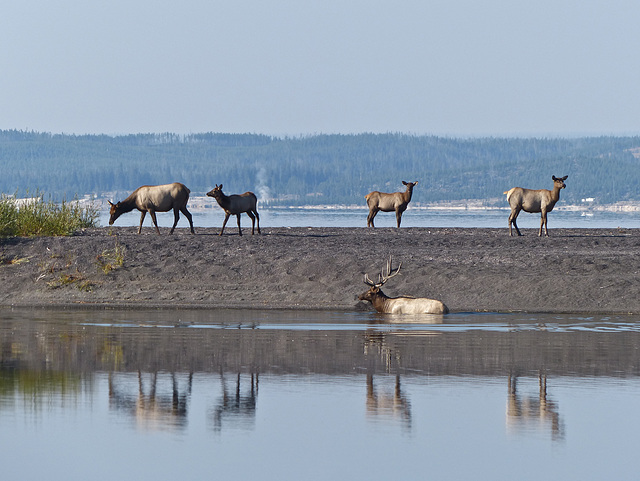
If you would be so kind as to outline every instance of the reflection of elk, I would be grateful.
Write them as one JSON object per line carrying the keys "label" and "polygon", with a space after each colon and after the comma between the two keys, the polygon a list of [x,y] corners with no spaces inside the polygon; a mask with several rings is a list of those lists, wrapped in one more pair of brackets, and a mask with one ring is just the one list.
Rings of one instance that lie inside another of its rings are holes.
{"label": "reflection of elk", "polygon": [[515,427],[528,425],[535,421],[542,427],[550,426],[553,439],[560,439],[564,435],[557,404],[547,398],[547,381],[546,374],[539,373],[539,392],[537,397],[528,395],[523,396],[517,393],[517,376],[509,374],[508,385],[509,393],[507,407],[507,423],[508,427]]}
{"label": "reflection of elk", "polygon": [[410,403],[406,396],[402,393],[400,383],[400,377],[398,374],[395,379],[395,385],[393,393],[374,388],[373,375],[367,373],[367,398],[366,407],[367,415],[374,416],[383,416],[400,419],[405,427],[411,428],[411,408]]}
{"label": "reflection of elk", "polygon": [[123,201],[114,204],[109,201],[110,206],[110,216],[109,225],[112,225],[119,216],[135,209],[141,211],[140,225],[138,233],[139,235],[147,212],[149,213],[158,234],[160,234],[156,218],[156,212],[167,212],[173,208],[174,214],[174,224],[170,231],[171,235],[174,231],[179,219],[179,212],[182,212],[187,218],[190,224],[191,233],[195,234],[193,226],[192,217],[186,206],[189,199],[190,190],[181,183],[174,183],[170,184],[153,186],[142,186],[137,189]]}
{"label": "reflection of elk", "polygon": [[258,389],[258,374],[251,373],[249,392],[243,394],[241,391],[241,373],[237,374],[235,395],[230,395],[222,372],[221,377],[223,396],[213,411],[214,431],[221,431],[222,427],[223,419],[233,419],[242,424],[247,421],[253,422],[255,420]]}
{"label": "reflection of elk", "polygon": [[360,300],[369,301],[377,311],[381,313],[400,314],[446,314],[449,310],[441,301],[427,298],[416,298],[407,296],[403,296],[391,298],[387,296],[382,292],[381,287],[391,278],[399,273],[402,264],[401,262],[397,269],[392,269],[392,261],[390,257],[387,263],[386,273],[384,271],[379,275],[378,282],[372,282],[366,273],[364,279],[365,284],[371,288],[357,298]]}
{"label": "reflection of elk", "polygon": [[374,227],[374,219],[379,211],[386,212],[395,211],[398,229],[400,227],[401,219],[403,213],[407,208],[412,196],[413,187],[418,184],[418,181],[414,182],[409,182],[401,181],[407,187],[405,192],[384,193],[377,191],[371,192],[365,196],[366,201],[369,209],[369,213],[367,219],[367,226]]}
{"label": "reflection of elk", "polygon": [[110,405],[117,409],[121,409],[127,411],[134,416],[138,425],[147,429],[156,429],[182,427],[186,426],[187,420],[188,402],[191,395],[193,374],[189,372],[186,390],[181,392],[175,373],[171,373],[171,393],[164,392],[160,393],[158,387],[158,376],[157,372],[150,374],[150,382],[146,391],[142,373],[138,370],[138,392],[134,395],[122,391],[116,384],[113,378],[113,373],[109,373],[109,397]]}
{"label": "reflection of elk", "polygon": [[568,176],[560,178],[552,177],[554,183],[554,187],[552,191],[545,189],[533,190],[516,187],[504,192],[511,207],[511,212],[508,220],[509,226],[509,234],[512,235],[512,223],[515,228],[518,236],[522,235],[516,223],[516,219],[521,210],[530,213],[541,213],[541,220],[539,236],[542,236],[542,230],[544,225],[545,235],[548,236],[547,223],[547,213],[552,211],[560,196],[560,190],[566,187],[564,183]]}
{"label": "reflection of elk", "polygon": [[257,210],[257,198],[253,192],[245,192],[244,194],[227,196],[222,192],[223,184],[217,185],[209,192],[206,195],[214,198],[220,206],[225,211],[225,217],[222,228],[219,235],[222,235],[230,215],[236,215],[239,232],[239,235],[242,236],[240,220],[241,214],[246,212],[251,219],[252,223],[252,235],[254,234],[255,226],[257,219],[258,232],[260,235],[259,216]]}

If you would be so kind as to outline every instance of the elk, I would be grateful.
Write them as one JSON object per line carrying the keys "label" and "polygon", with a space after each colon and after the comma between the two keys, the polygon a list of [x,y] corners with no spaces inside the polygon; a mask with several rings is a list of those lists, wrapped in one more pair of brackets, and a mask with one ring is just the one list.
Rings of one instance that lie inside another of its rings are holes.
{"label": "elk", "polygon": [[115,204],[109,201],[110,206],[110,216],[109,225],[112,225],[119,216],[134,209],[138,209],[141,213],[140,223],[138,234],[140,234],[146,214],[149,213],[158,234],[160,234],[156,218],[156,212],[167,212],[173,208],[174,214],[174,224],[170,231],[172,235],[179,220],[179,212],[183,213],[189,221],[191,233],[195,234],[193,225],[192,216],[187,209],[187,203],[189,199],[190,190],[184,185],[180,183],[173,183],[164,185],[150,186],[146,185],[138,188],[124,200]]}
{"label": "elk", "polygon": [[257,198],[253,192],[246,192],[240,195],[236,194],[228,196],[222,192],[223,184],[217,185],[209,192],[206,195],[214,198],[220,206],[225,211],[225,218],[219,235],[222,235],[230,215],[236,215],[239,232],[239,235],[242,236],[240,215],[246,212],[251,219],[252,223],[252,235],[254,234],[256,221],[257,219],[258,234],[260,234],[259,217],[257,210]]}
{"label": "elk", "polygon": [[521,210],[530,213],[541,213],[541,222],[538,236],[542,236],[543,225],[545,232],[545,236],[549,237],[547,226],[547,213],[552,211],[560,195],[560,190],[566,187],[564,182],[569,176],[558,178],[552,176],[554,184],[553,190],[542,189],[536,190],[527,189],[516,187],[504,192],[507,196],[506,198],[510,205],[511,211],[508,221],[509,225],[509,235],[512,236],[512,223],[515,228],[518,236],[522,235],[516,223],[516,219]]}
{"label": "elk", "polygon": [[412,196],[413,187],[418,184],[418,181],[414,182],[409,182],[401,181],[407,187],[405,192],[384,193],[377,191],[371,192],[365,196],[366,201],[369,209],[369,213],[367,219],[367,226],[374,227],[374,219],[379,211],[386,212],[396,211],[397,228],[400,228],[401,218],[403,213],[407,208]]}
{"label": "elk", "polygon": [[408,296],[402,296],[390,298],[382,292],[381,287],[391,278],[395,276],[399,273],[402,263],[395,269],[392,268],[392,259],[390,257],[387,263],[386,272],[382,271],[379,275],[378,282],[372,282],[366,273],[364,276],[364,283],[370,287],[369,290],[358,296],[358,300],[369,301],[377,311],[381,313],[398,314],[444,314],[448,313],[448,309],[441,301],[427,298],[416,298]]}

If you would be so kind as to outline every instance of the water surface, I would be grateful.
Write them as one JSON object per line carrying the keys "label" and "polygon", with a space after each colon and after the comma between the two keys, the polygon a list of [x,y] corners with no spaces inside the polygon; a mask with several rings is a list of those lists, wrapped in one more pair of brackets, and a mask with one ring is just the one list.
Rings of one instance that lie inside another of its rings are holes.
{"label": "water surface", "polygon": [[508,314],[457,314],[445,316],[390,317],[368,312],[197,310],[94,311],[32,310],[0,310],[0,459],[5,479],[373,479],[635,479],[640,465],[636,455],[640,418],[636,413],[640,394],[640,318],[632,316],[591,316]]}
{"label": "water surface", "polygon": [[[261,227],[365,227],[368,210],[347,208],[337,209],[267,208],[259,208]],[[429,210],[410,208],[402,216],[402,227],[432,227],[436,228],[453,227],[506,228],[510,210]],[[578,212],[555,210],[549,216],[549,228],[559,227],[568,228],[640,228],[640,212]],[[221,227],[224,219],[224,213],[219,207],[200,211],[193,211],[193,219],[195,227]],[[529,214],[522,212],[518,218],[519,228],[540,228],[540,214]],[[122,215],[116,222],[116,226],[139,226],[140,213],[135,211]],[[380,213],[375,218],[376,227],[396,227],[395,213]],[[171,227],[173,223],[173,213],[160,213],[157,217],[160,227]],[[107,227],[109,217],[108,212],[101,212],[100,224]],[[250,219],[244,214],[241,218],[242,227],[251,227]],[[227,228],[237,229],[236,219],[230,219]],[[177,227],[188,227],[188,221],[182,217]],[[152,227],[151,221],[147,216],[144,226]]]}

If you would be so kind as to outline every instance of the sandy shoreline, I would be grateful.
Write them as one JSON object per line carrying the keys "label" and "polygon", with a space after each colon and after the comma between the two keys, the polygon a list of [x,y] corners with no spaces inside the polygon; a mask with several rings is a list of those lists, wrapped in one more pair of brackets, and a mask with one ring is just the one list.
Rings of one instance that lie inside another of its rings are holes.
{"label": "sandy shoreline", "polygon": [[[339,310],[371,309],[356,298],[365,289],[363,274],[377,275],[389,254],[403,263],[401,274],[388,282],[384,289],[388,295],[411,295],[442,300],[452,312],[481,311],[510,312],[640,313],[640,229],[551,229],[549,238],[538,238],[534,229],[523,229],[524,237],[509,237],[506,229],[460,228],[381,228],[265,228],[260,235],[239,237],[233,228],[220,238],[218,228],[199,228],[193,236],[183,227],[170,237],[166,228],[160,237],[147,226],[139,236],[133,227],[89,229],[71,237],[13,238],[0,240],[0,306],[131,308],[167,307],[180,308],[334,309]],[[110,262],[117,268],[105,273],[102,267]]]}

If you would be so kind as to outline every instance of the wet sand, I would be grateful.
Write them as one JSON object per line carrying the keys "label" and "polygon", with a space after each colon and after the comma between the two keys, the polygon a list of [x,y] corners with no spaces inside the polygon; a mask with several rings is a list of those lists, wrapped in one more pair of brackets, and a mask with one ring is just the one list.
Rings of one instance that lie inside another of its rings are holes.
{"label": "wet sand", "polygon": [[[509,237],[506,229],[458,228],[264,228],[261,235],[250,235],[250,229],[241,237],[230,227],[221,238],[218,228],[196,228],[196,236],[183,227],[170,236],[165,228],[160,236],[147,226],[139,236],[135,227],[89,229],[69,237],[13,238],[0,240],[0,306],[116,307],[138,308],[161,307],[192,308],[325,309],[348,310],[372,308],[356,299],[365,289],[363,273],[376,277],[389,255],[403,264],[401,272],[383,287],[387,296],[406,295],[439,299],[453,312],[480,311],[502,312],[519,311],[535,312],[640,313],[640,229],[551,229],[549,238],[539,238],[535,229],[523,229],[524,237]],[[105,273],[102,266],[112,263],[116,268]],[[116,247],[123,263],[120,267],[114,254]]]}

